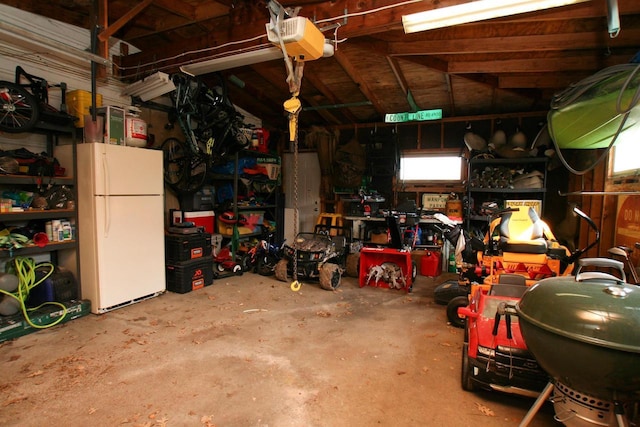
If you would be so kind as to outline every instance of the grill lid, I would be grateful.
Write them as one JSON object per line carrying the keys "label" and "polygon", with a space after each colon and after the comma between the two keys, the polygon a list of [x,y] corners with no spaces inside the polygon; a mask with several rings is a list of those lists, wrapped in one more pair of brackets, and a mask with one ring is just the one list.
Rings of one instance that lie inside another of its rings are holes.
{"label": "grill lid", "polygon": [[634,332],[640,327],[640,287],[625,283],[624,274],[622,280],[608,273],[583,271],[583,267],[592,266],[611,268],[623,271],[622,263],[615,260],[600,258],[586,258],[579,261],[580,266],[574,276],[544,279],[527,290],[516,307],[517,312],[520,318],[539,328],[575,340],[594,345],[630,352],[640,353],[640,335]]}

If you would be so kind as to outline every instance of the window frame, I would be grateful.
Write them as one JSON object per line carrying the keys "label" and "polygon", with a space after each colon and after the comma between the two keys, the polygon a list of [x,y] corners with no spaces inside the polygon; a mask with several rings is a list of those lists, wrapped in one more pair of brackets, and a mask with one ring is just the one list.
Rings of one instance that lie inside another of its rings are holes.
{"label": "window frame", "polygon": [[[425,185],[429,184],[438,186],[449,185],[461,185],[466,181],[467,169],[467,163],[466,158],[461,150],[441,149],[409,149],[400,151],[399,164],[397,176],[398,183],[405,185]],[[406,157],[454,157],[460,159],[460,179],[422,179],[408,180],[402,179],[402,160]]]}
{"label": "window frame", "polygon": [[[618,144],[615,144],[609,152],[607,170],[607,176],[605,186],[605,191],[624,191],[628,189],[629,185],[637,185],[640,181],[640,161],[637,169],[629,169],[617,172],[614,171],[615,158]],[[635,141],[630,141],[631,144],[638,143]]]}

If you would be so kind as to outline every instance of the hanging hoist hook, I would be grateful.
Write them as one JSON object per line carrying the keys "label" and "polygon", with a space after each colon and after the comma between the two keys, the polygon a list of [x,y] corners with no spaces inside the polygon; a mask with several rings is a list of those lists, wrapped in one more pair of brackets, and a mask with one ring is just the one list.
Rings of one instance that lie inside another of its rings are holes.
{"label": "hanging hoist hook", "polygon": [[[301,103],[298,97],[300,91],[304,62],[300,61],[296,63],[295,71],[288,81],[290,90],[292,97],[284,102],[283,106],[285,111],[288,113],[290,141],[292,145],[294,156],[293,193],[294,201],[294,235],[298,234],[298,117],[302,108]],[[298,269],[297,260],[298,256],[296,247],[294,244],[293,263],[293,281],[290,286],[291,290],[295,292],[299,291],[301,287],[301,283],[297,280],[298,274]]]}

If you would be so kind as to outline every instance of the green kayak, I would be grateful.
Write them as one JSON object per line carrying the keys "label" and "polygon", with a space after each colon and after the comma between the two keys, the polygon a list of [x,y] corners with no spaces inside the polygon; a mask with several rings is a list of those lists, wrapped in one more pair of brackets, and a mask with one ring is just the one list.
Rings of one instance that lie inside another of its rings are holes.
{"label": "green kayak", "polygon": [[574,85],[555,97],[548,118],[550,136],[559,148],[572,149],[586,149],[607,148],[611,143],[612,139],[621,127],[620,138],[630,133],[637,133],[640,137],[640,104],[638,100],[640,89],[640,66],[636,64],[626,64],[622,66],[610,67]]}

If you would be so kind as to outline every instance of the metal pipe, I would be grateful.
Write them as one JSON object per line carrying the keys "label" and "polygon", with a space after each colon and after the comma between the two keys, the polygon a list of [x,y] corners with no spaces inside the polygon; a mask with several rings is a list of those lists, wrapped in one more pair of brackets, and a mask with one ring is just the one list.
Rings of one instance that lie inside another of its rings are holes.
{"label": "metal pipe", "polygon": [[372,101],[364,101],[360,102],[340,104],[337,104],[317,106],[303,107],[302,111],[312,111],[326,109],[330,109],[347,108],[365,106],[372,105]]}

